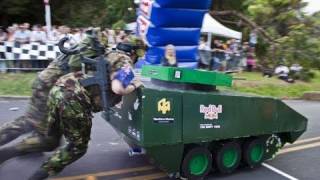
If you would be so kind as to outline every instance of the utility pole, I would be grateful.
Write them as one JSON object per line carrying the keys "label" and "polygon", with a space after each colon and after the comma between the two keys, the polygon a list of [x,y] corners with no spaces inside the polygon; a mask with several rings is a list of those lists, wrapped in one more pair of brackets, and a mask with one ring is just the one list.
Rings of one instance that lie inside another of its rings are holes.
{"label": "utility pole", "polygon": [[47,31],[47,35],[50,40],[52,37],[52,32],[51,34],[52,30],[51,15],[51,11],[50,4],[49,0],[44,0],[45,8],[45,19]]}

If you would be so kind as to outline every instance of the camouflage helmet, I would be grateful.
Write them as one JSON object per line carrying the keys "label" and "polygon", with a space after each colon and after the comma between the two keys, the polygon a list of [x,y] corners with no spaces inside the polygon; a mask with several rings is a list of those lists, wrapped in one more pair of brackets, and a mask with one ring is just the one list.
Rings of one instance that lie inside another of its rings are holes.
{"label": "camouflage helmet", "polygon": [[131,64],[129,65],[133,66],[133,61],[129,56],[122,52],[116,51],[111,51],[107,56],[107,58],[106,58],[109,63],[110,67],[111,73],[115,72],[125,65],[126,64]]}

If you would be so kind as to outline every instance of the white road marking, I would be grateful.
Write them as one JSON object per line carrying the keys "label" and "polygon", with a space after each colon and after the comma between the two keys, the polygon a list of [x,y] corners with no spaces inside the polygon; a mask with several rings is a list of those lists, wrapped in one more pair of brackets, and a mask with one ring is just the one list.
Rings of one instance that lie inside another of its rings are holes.
{"label": "white road marking", "polygon": [[300,180],[296,178],[278,169],[265,163],[262,163],[263,166],[272,171],[290,180]]}

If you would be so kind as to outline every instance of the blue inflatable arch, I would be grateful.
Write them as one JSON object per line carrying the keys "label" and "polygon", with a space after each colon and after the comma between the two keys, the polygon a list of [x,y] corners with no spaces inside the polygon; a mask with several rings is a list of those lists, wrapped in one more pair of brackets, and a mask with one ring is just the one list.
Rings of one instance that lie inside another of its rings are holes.
{"label": "blue inflatable arch", "polygon": [[143,38],[149,47],[146,53],[146,63],[151,64],[159,64],[164,54],[164,47],[169,44],[172,44],[176,46],[177,53],[177,57],[179,64],[184,65],[186,64],[192,66],[197,63],[198,51],[198,46],[201,30],[202,22],[205,14],[210,6],[211,0],[141,0],[140,3],[139,15],[137,19],[138,31],[138,35]]}

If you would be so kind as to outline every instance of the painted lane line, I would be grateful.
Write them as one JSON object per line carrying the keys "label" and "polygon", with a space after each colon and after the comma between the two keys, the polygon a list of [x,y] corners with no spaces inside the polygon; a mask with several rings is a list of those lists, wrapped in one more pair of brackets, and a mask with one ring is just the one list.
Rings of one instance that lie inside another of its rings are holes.
{"label": "painted lane line", "polygon": [[[53,180],[74,180],[85,179],[89,177],[96,177],[111,176],[116,175],[125,174],[133,172],[146,171],[150,170],[155,169],[154,167],[150,166],[144,166],[146,167],[134,168],[124,169],[108,171],[104,172],[95,173],[83,175],[67,177],[58,178],[50,179]],[[279,151],[278,155],[289,153],[307,149],[315,148],[320,146],[320,142],[315,142],[317,143],[308,144],[300,146],[289,147],[291,146],[291,145],[287,146],[283,149]],[[292,145],[296,145],[312,142],[315,141],[320,140],[320,137],[317,137],[313,138],[305,139],[298,141]]]}
{"label": "painted lane line", "polygon": [[151,174],[142,176],[137,176],[131,177],[120,179],[118,180],[153,180],[161,178],[168,177],[168,175],[164,173],[153,173],[155,174]]}
{"label": "painted lane line", "polygon": [[88,177],[101,177],[117,175],[125,174],[129,173],[145,171],[156,169],[154,167],[150,166],[143,166],[145,167],[132,168],[124,169],[114,170],[102,172],[89,174],[74,176],[67,177],[55,178],[50,179],[53,180],[73,180],[86,179]]}
{"label": "painted lane line", "polygon": [[309,143],[315,141],[320,141],[320,137],[314,137],[316,138],[312,138],[299,140],[292,144],[286,145],[285,148],[290,148],[292,146],[296,146],[302,144]]}
{"label": "painted lane line", "polygon": [[278,155],[282,154],[291,153],[289,152],[294,152],[307,149],[315,148],[320,146],[320,142],[315,142],[317,143],[308,144],[300,146],[288,148],[280,150],[278,154],[277,152]]}
{"label": "painted lane line", "polygon": [[263,166],[272,171],[290,180],[300,180],[296,178],[278,169],[265,163],[262,163]]}
{"label": "painted lane line", "polygon": [[96,180],[98,179],[94,176],[89,176],[84,180]]}

